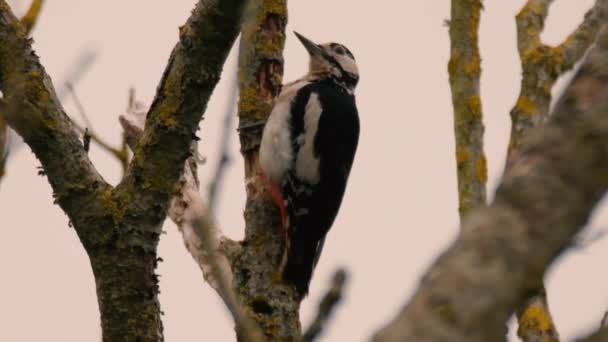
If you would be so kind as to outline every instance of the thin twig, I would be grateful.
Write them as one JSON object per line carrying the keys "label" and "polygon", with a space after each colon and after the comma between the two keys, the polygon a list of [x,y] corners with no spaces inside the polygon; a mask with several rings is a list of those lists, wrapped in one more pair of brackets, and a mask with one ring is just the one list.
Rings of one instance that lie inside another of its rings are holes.
{"label": "thin twig", "polygon": [[226,104],[226,109],[223,120],[223,126],[218,151],[218,161],[210,183],[208,189],[208,198],[207,202],[211,211],[215,212],[217,206],[219,190],[222,184],[226,170],[230,163],[230,140],[233,129],[233,125],[235,118],[236,107],[238,95],[238,86],[236,74],[232,81],[231,88],[231,93]]}
{"label": "thin twig", "polygon": [[42,5],[44,4],[44,0],[32,0],[29,8],[25,15],[20,19],[21,24],[22,24],[26,31],[26,34],[29,35],[33,29],[37,22],[41,11]]}
{"label": "thin twig", "polygon": [[86,49],[80,53],[76,59],[76,60],[70,63],[70,68],[67,72],[63,82],[59,83],[60,87],[58,88],[57,93],[58,98],[62,101],[66,95],[68,89],[65,86],[66,84],[77,85],[81,79],[91,67],[96,60],[98,56],[98,52],[93,49]]}
{"label": "thin twig", "polygon": [[72,97],[80,116],[85,123],[85,127],[81,126],[72,120],[74,126],[81,134],[88,135],[90,139],[101,147],[102,149],[111,154],[120,161],[123,171],[123,175],[128,165],[128,153],[123,143],[120,149],[113,146],[104,140],[95,132],[82,104],[71,82],[66,82],[65,86],[68,92]]}
{"label": "thin twig", "polygon": [[604,315],[601,321],[600,328],[603,328],[608,326],[608,312],[607,310],[604,314]]}
{"label": "thin twig", "polygon": [[71,96],[74,103],[81,118],[85,124],[85,127],[91,129],[93,127],[79,98],[76,93],[74,88],[71,82],[67,82],[66,81],[65,86]]}
{"label": "thin twig", "polygon": [[193,220],[193,227],[199,236],[208,255],[208,262],[211,267],[211,271],[216,282],[218,292],[234,318],[237,328],[237,333],[240,340],[251,342],[261,342],[265,341],[264,336],[256,324],[247,316],[234,291],[232,285],[232,275],[229,268],[224,267],[221,263],[222,257],[217,252],[217,247],[213,242],[217,239],[213,234],[212,226],[204,224],[209,221],[208,219],[209,215],[205,215]]}
{"label": "thin twig", "polygon": [[302,336],[302,342],[310,342],[314,340],[320,335],[330,319],[334,310],[341,300],[342,300],[344,287],[347,280],[347,273],[344,269],[340,269],[334,273],[331,283],[331,286],[320,302],[317,314],[313,322]]}

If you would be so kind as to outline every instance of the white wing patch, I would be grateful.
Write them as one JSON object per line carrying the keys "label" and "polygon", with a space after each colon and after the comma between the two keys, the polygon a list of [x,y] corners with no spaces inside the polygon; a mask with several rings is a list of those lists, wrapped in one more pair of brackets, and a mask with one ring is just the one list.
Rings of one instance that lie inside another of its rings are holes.
{"label": "white wing patch", "polygon": [[300,88],[309,83],[303,80],[300,80],[284,86],[282,91],[278,98],[265,126],[260,147],[260,153],[259,157],[260,165],[265,174],[276,184],[280,185],[285,174],[293,161],[293,153],[290,134],[291,106],[294,98]]}
{"label": "white wing patch", "polygon": [[317,131],[319,120],[322,112],[322,108],[317,94],[312,93],[306,106],[304,116],[304,133],[298,138],[298,142],[301,146],[296,157],[296,173],[297,177],[306,181],[313,185],[319,183],[319,159],[314,152],[314,142]]}

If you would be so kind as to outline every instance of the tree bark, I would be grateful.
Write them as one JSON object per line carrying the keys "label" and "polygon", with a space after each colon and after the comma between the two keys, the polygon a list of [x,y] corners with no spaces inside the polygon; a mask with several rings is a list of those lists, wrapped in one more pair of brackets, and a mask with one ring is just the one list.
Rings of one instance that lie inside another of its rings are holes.
{"label": "tree bark", "polygon": [[180,41],[173,50],[153,104],[147,116],[146,127],[126,176],[115,189],[105,182],[92,165],[80,140],[56,96],[50,79],[31,48],[31,41],[27,38],[25,30],[11,12],[5,0],[0,0],[0,88],[4,95],[0,102],[0,109],[10,126],[21,135],[40,161],[52,187],[56,201],[67,214],[89,256],[96,282],[104,341],[163,341],[160,305],[158,301],[158,281],[155,272],[157,261],[156,250],[162,226],[175,185],[181,174],[199,123],[209,98],[218,80],[223,63],[238,33],[243,0],[200,0],[187,22],[180,30]]}
{"label": "tree bark", "polygon": [[245,236],[240,252],[235,256],[234,271],[235,288],[243,303],[262,330],[268,341],[296,341],[300,339],[301,331],[299,319],[299,300],[294,288],[282,283],[279,272],[279,266],[284,250],[285,233],[281,225],[279,212],[271,202],[261,181],[258,160],[258,150],[264,123],[272,108],[275,97],[280,93],[283,68],[282,54],[285,38],[284,32],[287,19],[287,8],[285,0],[251,0],[243,16],[241,43],[239,51],[239,132],[242,152],[245,162],[245,179],[247,194],[245,214]]}
{"label": "tree bark", "polygon": [[552,261],[561,254],[588,220],[591,211],[608,187],[608,160],[605,155],[608,144],[608,66],[605,62],[608,58],[608,31],[604,31],[599,40],[559,102],[547,125],[531,134],[513,157],[513,163],[506,173],[491,205],[471,213],[463,224],[462,233],[454,244],[440,256],[424,277],[417,292],[396,318],[375,336],[376,341],[506,341],[504,326],[508,318],[523,302]]}

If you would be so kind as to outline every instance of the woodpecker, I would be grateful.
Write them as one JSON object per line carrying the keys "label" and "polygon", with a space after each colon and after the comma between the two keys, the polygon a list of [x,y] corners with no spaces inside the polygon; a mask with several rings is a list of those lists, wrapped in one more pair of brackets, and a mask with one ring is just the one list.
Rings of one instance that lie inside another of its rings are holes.
{"label": "woodpecker", "polygon": [[259,154],[260,167],[273,200],[279,208],[286,233],[285,250],[281,266],[283,280],[294,286],[302,298],[307,294],[312,274],[321,253],[326,236],[332,225],[340,207],[357,147],[359,135],[359,121],[354,92],[359,79],[358,69],[353,54],[343,45],[336,43],[316,44],[298,33],[294,32],[310,55],[309,71],[304,77],[283,86],[264,128]]}

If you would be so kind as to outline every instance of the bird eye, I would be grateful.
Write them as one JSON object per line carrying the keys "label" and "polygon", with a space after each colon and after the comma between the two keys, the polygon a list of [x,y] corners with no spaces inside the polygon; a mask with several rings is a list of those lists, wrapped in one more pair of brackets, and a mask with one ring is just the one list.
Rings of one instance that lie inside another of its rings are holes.
{"label": "bird eye", "polygon": [[345,53],[345,49],[343,47],[338,45],[334,49],[335,52],[340,55],[344,55]]}

